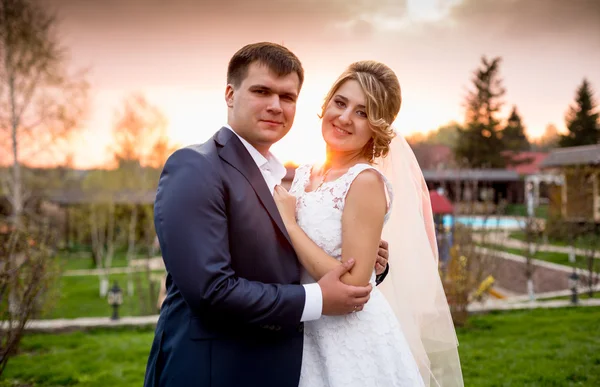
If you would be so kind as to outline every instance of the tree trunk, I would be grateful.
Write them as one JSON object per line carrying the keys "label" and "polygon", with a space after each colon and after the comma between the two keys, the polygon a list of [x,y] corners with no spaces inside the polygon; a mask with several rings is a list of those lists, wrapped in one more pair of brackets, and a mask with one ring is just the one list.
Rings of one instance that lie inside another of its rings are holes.
{"label": "tree trunk", "polygon": [[5,64],[8,75],[8,85],[10,102],[11,128],[11,138],[13,162],[12,171],[11,191],[9,196],[12,207],[12,215],[15,222],[18,222],[24,207],[21,164],[20,166],[18,151],[18,138],[17,133],[19,126],[19,117],[17,113],[15,90],[15,76],[10,61],[12,53],[10,43],[5,49]]}
{"label": "tree trunk", "polygon": [[92,205],[90,207],[90,222],[93,252],[96,264],[96,267],[99,271],[98,277],[99,279],[99,297],[106,297],[108,290],[108,278],[107,274],[103,269],[107,266],[105,260],[105,245],[107,237],[107,229],[110,222],[108,219],[104,222],[98,216],[102,210],[102,206]]}
{"label": "tree trunk", "polygon": [[128,242],[128,249],[126,257],[127,259],[127,265],[130,269],[128,272],[128,282],[127,287],[129,296],[132,296],[134,293],[134,289],[131,270],[133,269],[132,264],[132,260],[135,252],[136,234],[138,214],[138,210],[137,205],[133,204],[131,216],[129,225]]}
{"label": "tree trunk", "polygon": [[101,287],[101,296],[106,297],[108,293],[109,283],[109,271],[112,266],[112,261],[114,254],[114,242],[115,220],[115,208],[114,203],[109,203],[107,211],[108,213],[107,217],[106,230],[106,254],[104,258],[104,273],[102,274]]}

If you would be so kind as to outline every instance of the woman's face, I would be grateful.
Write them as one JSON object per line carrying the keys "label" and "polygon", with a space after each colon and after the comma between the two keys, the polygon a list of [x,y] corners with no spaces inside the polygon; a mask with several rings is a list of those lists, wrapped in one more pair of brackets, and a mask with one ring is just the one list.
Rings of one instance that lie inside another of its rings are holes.
{"label": "woman's face", "polygon": [[358,82],[354,80],[348,80],[341,85],[326,106],[322,121],[322,134],[325,141],[331,150],[344,152],[361,151],[373,135],[366,112],[366,98]]}

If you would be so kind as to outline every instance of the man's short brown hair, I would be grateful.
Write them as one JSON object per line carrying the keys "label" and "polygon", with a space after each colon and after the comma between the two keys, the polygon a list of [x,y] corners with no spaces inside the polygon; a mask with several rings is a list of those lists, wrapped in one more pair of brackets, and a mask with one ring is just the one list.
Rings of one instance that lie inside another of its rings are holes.
{"label": "man's short brown hair", "polygon": [[274,43],[266,42],[260,42],[247,45],[243,47],[235,53],[229,62],[227,74],[227,83],[238,88],[247,75],[249,66],[254,62],[258,62],[265,65],[272,71],[279,76],[285,76],[293,72],[297,73],[299,80],[299,88],[301,88],[304,80],[304,71],[301,63],[295,54],[283,46]]}

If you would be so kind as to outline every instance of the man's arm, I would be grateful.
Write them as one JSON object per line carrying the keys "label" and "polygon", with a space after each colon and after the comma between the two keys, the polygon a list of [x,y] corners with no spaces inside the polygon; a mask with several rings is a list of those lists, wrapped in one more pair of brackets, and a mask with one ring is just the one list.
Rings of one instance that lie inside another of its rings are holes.
{"label": "man's arm", "polygon": [[305,301],[305,289],[300,285],[266,284],[237,277],[231,266],[224,190],[214,166],[202,155],[192,149],[183,149],[174,153],[167,162],[160,178],[155,205],[155,224],[166,267],[186,302],[194,310],[230,315],[241,322],[263,324],[297,324],[300,320]]}
{"label": "man's arm", "polygon": [[387,264],[385,268],[384,272],[376,276],[376,286],[380,285],[384,280],[388,274],[390,269],[389,264]]}
{"label": "man's arm", "polygon": [[376,285],[381,284],[389,272],[389,262],[388,264],[389,256],[389,245],[387,241],[381,240],[379,244],[378,255],[376,261]]}

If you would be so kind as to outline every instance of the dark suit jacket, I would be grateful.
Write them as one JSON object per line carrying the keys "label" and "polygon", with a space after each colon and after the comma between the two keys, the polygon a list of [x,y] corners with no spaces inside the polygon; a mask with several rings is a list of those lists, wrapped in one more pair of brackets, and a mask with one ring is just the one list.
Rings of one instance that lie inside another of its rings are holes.
{"label": "dark suit jacket", "polygon": [[300,283],[300,266],[271,194],[256,164],[235,134],[223,127],[208,142],[178,150],[168,160],[160,177],[154,209],[155,226],[167,271],[167,296],[162,306],[146,370],[144,386],[198,386],[225,387],[244,386],[277,387],[297,387],[300,372],[303,337],[300,320],[305,301],[305,292]]}

